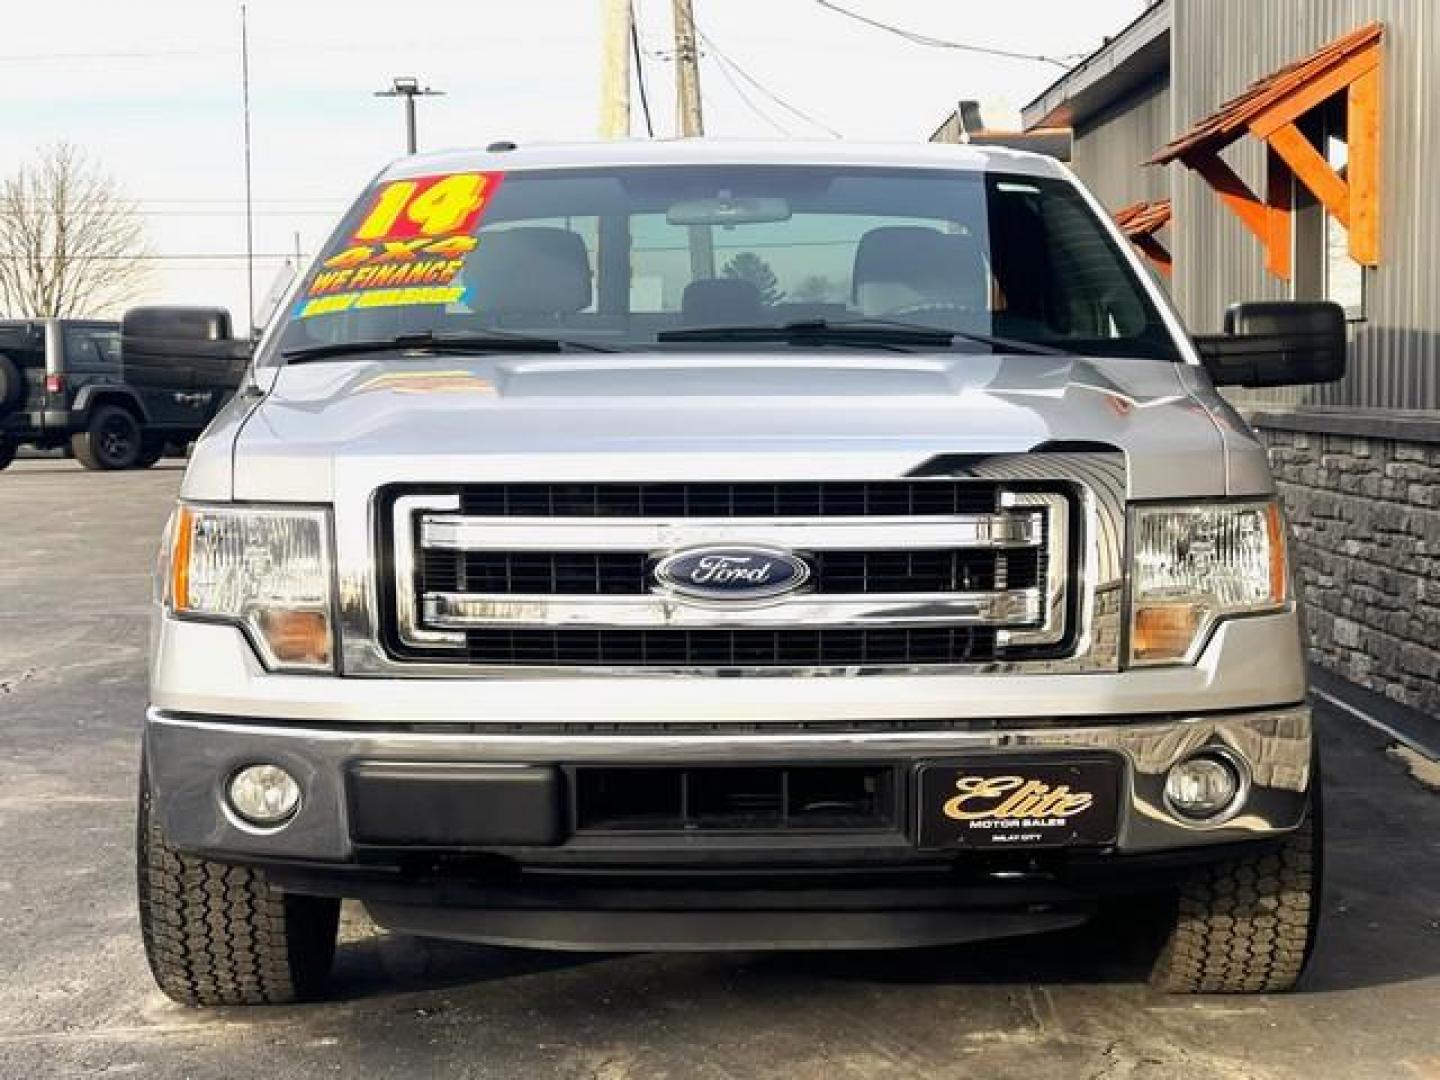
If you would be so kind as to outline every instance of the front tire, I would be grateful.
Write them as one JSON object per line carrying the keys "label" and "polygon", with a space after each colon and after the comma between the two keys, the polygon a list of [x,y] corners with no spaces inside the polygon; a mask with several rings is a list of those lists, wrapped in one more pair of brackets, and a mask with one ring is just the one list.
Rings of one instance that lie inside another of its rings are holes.
{"label": "front tire", "polygon": [[1291,990],[1304,970],[1314,949],[1321,894],[1323,834],[1317,771],[1309,816],[1299,829],[1287,836],[1278,848],[1267,853],[1218,863],[1196,871],[1181,889],[1174,924],[1152,972],[1151,985],[1162,992],[1191,994],[1272,993]]}
{"label": "front tire", "polygon": [[18,449],[16,443],[6,440],[0,440],[0,470],[3,470],[13,463]]}
{"label": "front tire", "polygon": [[340,900],[287,894],[270,884],[261,870],[223,864],[180,853],[168,844],[152,814],[150,791],[142,767],[137,830],[137,878],[140,921],[147,959],[157,985],[174,1002],[194,1006],[286,1004],[315,997],[322,990],[334,959]]}
{"label": "front tire", "polygon": [[71,437],[71,447],[76,459],[87,469],[106,471],[136,468],[143,452],[143,438],[140,425],[134,415],[126,409],[115,405],[99,405],[89,416],[85,431]]}

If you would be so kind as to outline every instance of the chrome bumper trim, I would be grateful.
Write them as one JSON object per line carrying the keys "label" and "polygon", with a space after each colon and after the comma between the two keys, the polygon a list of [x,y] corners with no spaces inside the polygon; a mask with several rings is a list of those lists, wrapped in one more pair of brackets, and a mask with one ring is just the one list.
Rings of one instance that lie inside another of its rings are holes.
{"label": "chrome bumper trim", "polygon": [[[1261,838],[1294,829],[1304,819],[1311,780],[1311,716],[1308,704],[1242,713],[1120,720],[1078,718],[1072,725],[1018,723],[998,729],[889,732],[599,735],[449,734],[441,732],[370,731],[171,715],[152,708],[148,711],[145,744],[153,796],[165,832],[178,847],[219,857],[345,861],[352,855],[346,821],[345,776],[350,763],[361,760],[492,763],[731,763],[821,760],[917,761],[971,755],[992,756],[1021,751],[1109,750],[1125,758],[1128,797],[1123,798],[1117,847],[1124,852],[1154,851]],[[1241,812],[1219,825],[1204,828],[1178,819],[1164,807],[1164,772],[1189,753],[1207,746],[1222,746],[1244,759],[1251,774],[1251,792]],[[220,807],[220,787],[236,767],[259,759],[279,763],[299,779],[306,796],[296,819],[279,833],[261,836],[238,829]]]}

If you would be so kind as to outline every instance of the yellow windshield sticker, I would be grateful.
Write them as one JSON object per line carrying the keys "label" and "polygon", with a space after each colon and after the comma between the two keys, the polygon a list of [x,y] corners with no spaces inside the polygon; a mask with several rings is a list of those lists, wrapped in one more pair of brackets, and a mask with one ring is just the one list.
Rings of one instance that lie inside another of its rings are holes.
{"label": "yellow windshield sticker", "polygon": [[348,311],[416,305],[446,305],[461,302],[465,289],[459,286],[422,286],[416,287],[379,289],[349,292],[312,298],[302,303],[297,317],[303,318]]}

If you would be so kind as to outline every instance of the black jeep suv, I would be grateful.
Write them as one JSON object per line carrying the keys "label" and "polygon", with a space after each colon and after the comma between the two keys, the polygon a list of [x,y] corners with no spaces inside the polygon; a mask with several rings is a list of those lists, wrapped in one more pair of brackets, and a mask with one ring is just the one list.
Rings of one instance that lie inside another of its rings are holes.
{"label": "black jeep suv", "polygon": [[106,470],[148,467],[157,461],[168,445],[184,445],[199,435],[230,394],[222,389],[169,384],[155,385],[127,377],[121,349],[121,325],[116,322],[76,319],[0,320],[0,469],[11,463],[21,443],[47,449],[68,448],[86,468]]}

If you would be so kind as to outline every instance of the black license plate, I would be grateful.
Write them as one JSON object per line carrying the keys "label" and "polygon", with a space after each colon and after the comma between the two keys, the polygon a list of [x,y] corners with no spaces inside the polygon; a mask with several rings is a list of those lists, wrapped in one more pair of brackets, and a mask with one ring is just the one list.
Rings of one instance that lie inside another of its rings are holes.
{"label": "black license plate", "polygon": [[918,768],[917,791],[920,847],[927,849],[1045,847],[1110,844],[1116,839],[1121,776],[1120,762],[1112,756],[1068,758],[991,758],[925,763]]}

